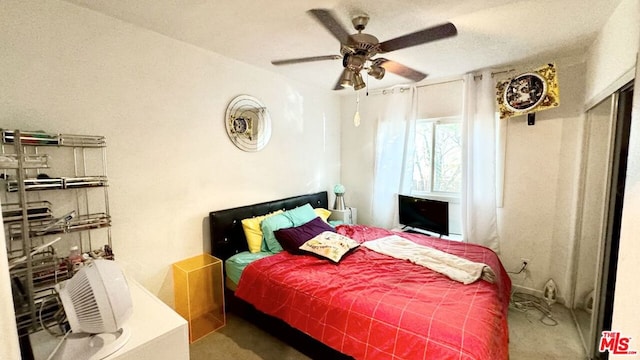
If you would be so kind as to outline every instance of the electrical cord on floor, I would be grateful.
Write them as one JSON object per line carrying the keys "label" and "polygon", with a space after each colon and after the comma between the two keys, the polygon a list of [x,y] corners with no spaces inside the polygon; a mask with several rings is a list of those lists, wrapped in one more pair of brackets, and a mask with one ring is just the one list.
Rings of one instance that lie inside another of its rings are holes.
{"label": "electrical cord on floor", "polygon": [[542,299],[534,295],[522,293],[523,292],[512,292],[511,301],[512,308],[521,312],[524,312],[527,318],[532,310],[537,310],[541,315],[538,320],[543,324],[547,326],[554,326],[558,325],[558,321],[554,319],[551,310],[551,306]]}
{"label": "electrical cord on floor", "polygon": [[[513,290],[511,296],[510,307],[518,311],[523,312],[528,319],[531,310],[538,311],[541,315],[538,320],[543,324],[547,326],[554,326],[558,325],[558,321],[553,318],[551,311],[551,306],[541,298],[534,295],[524,293]],[[516,275],[524,272],[527,266],[527,262],[523,262],[522,266],[518,272],[507,272],[507,273]],[[521,286],[522,286],[526,277],[526,272],[525,276],[522,280]]]}

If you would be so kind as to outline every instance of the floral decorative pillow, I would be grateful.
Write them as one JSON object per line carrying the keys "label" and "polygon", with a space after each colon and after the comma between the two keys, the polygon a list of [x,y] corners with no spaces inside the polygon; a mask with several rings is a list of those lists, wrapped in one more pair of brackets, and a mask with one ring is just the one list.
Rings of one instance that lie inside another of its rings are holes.
{"label": "floral decorative pillow", "polygon": [[331,260],[336,263],[340,261],[346,253],[360,245],[357,241],[331,231],[325,231],[304,243],[299,249],[313,253]]}

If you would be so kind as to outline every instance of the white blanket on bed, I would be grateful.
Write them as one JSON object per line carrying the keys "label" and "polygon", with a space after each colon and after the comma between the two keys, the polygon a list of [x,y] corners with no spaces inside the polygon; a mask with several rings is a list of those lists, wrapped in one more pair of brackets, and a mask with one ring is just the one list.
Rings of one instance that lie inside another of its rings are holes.
{"label": "white blanket on bed", "polygon": [[408,260],[414,263],[428,268],[432,270],[443,274],[454,280],[467,284],[473,283],[481,278],[491,283],[495,281],[496,276],[493,270],[486,264],[471,261],[427,246],[421,245],[396,235],[389,236],[365,242],[361,245],[379,253],[394,257],[399,259]]}

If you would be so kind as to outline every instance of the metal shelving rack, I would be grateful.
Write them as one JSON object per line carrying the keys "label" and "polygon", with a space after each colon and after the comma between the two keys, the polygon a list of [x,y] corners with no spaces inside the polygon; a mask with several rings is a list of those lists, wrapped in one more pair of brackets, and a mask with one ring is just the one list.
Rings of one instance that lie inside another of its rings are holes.
{"label": "metal shelving rack", "polygon": [[[106,142],[103,136],[56,134],[40,132],[0,129],[2,140],[0,155],[0,175],[5,183],[2,205],[3,218],[18,331],[22,335],[27,335],[50,325],[54,322],[60,308],[58,301],[50,298],[55,297],[54,284],[73,276],[73,268],[66,259],[69,247],[65,248],[60,244],[77,245],[81,252],[113,259],[108,198],[108,184],[106,168]],[[51,156],[42,152],[53,148],[69,148],[73,156],[73,177],[51,177],[44,172],[50,170]],[[67,205],[74,204],[75,209],[57,218],[55,202],[42,198],[52,196],[55,190],[62,190],[66,199],[70,193],[72,198]],[[88,176],[87,151],[98,151],[100,173]],[[90,211],[90,202],[96,198],[89,194],[92,187],[103,190],[104,198],[100,205],[101,211]],[[96,243],[92,238],[91,231],[102,228],[104,250],[97,252]],[[67,251],[57,251],[56,246]]]}

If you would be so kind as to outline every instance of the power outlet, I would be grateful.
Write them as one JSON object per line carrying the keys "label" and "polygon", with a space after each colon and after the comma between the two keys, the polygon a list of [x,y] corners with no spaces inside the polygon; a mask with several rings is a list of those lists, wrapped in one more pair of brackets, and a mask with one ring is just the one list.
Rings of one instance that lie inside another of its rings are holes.
{"label": "power outlet", "polygon": [[530,259],[526,258],[521,258],[521,268],[520,272],[524,273],[524,278],[526,279],[530,274],[529,267],[530,263]]}

